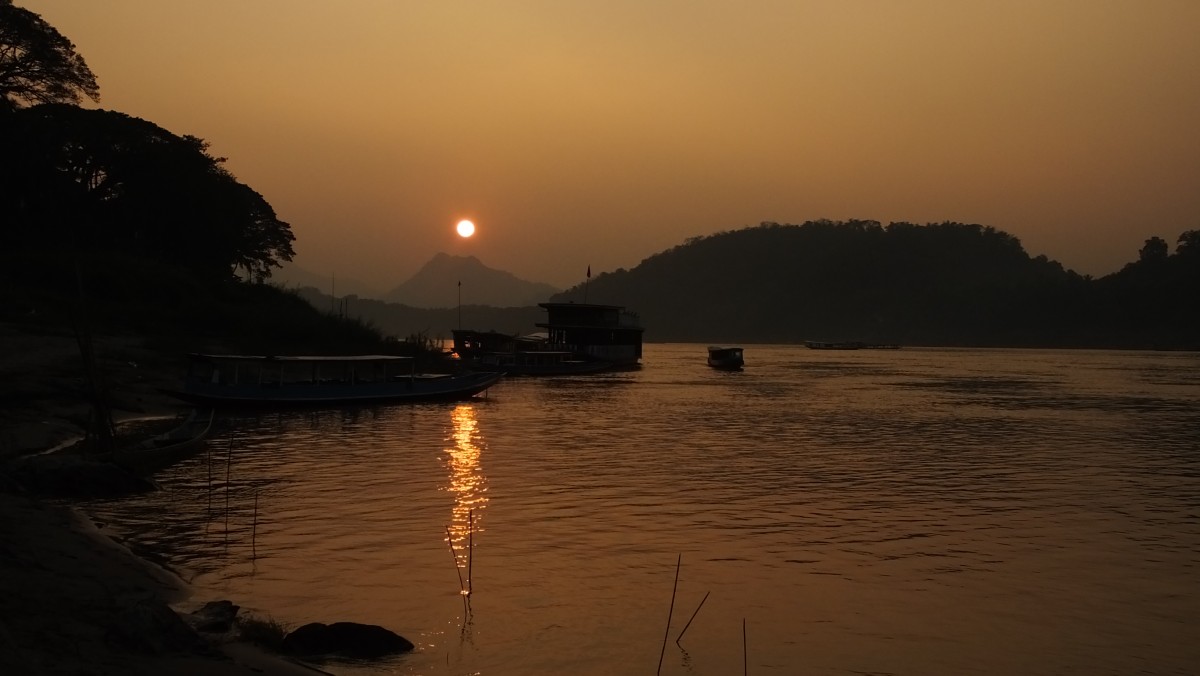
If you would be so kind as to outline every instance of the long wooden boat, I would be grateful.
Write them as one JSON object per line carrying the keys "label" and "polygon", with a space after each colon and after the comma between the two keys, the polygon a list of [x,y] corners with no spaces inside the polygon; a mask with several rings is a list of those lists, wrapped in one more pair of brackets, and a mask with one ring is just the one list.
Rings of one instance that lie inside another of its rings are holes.
{"label": "long wooden boat", "polygon": [[708,353],[707,364],[712,367],[721,370],[741,370],[744,365],[743,348],[739,347],[708,346]]}
{"label": "long wooden boat", "polygon": [[194,409],[174,428],[136,444],[118,449],[115,453],[114,459],[116,463],[140,475],[148,475],[184,459],[202,448],[213,427],[216,410],[208,409]]}
{"label": "long wooden boat", "polygon": [[409,357],[385,355],[313,356],[270,356],[190,354],[189,367],[182,389],[172,392],[177,398],[206,405],[225,407],[264,406],[268,407],[420,402],[463,400],[484,392],[504,375],[498,372],[476,372],[460,374],[428,374],[415,372],[415,360]]}

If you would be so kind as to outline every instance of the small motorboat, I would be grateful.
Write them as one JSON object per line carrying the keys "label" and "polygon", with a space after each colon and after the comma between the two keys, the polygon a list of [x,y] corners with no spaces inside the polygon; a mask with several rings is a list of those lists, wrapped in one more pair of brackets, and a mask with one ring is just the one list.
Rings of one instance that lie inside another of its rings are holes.
{"label": "small motorboat", "polygon": [[739,347],[732,347],[710,346],[708,349],[708,357],[707,362],[710,367],[722,370],[741,370],[744,365],[743,348]]}

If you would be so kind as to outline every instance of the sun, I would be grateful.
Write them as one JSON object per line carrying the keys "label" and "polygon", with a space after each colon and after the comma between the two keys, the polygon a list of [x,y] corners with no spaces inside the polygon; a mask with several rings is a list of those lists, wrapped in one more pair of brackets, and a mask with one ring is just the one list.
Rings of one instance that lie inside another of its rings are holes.
{"label": "sun", "polygon": [[475,232],[475,226],[472,221],[463,219],[456,224],[456,230],[460,237],[467,238],[471,237]]}

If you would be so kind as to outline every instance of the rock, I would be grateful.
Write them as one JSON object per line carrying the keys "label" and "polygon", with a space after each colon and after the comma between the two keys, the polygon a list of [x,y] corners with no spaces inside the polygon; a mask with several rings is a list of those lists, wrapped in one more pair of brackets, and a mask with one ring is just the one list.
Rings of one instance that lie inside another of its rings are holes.
{"label": "rock", "polygon": [[412,651],[415,646],[408,640],[380,626],[346,622],[338,622],[329,625],[318,623],[306,624],[287,634],[283,641],[283,651],[298,655],[337,655],[351,658],[368,659]]}
{"label": "rock", "polygon": [[225,633],[231,629],[240,607],[227,600],[209,602],[199,609],[189,614],[186,618],[187,622],[197,631],[209,633]]}

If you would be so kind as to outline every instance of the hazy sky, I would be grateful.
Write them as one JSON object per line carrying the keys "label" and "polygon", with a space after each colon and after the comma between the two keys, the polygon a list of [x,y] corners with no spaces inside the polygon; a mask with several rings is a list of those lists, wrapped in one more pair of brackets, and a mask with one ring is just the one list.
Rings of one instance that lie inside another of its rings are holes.
{"label": "hazy sky", "polygon": [[[797,223],[817,218],[976,222],[1013,233],[1032,255],[1044,254],[1083,274],[1104,275],[1135,259],[1145,239],[1157,235],[1173,243],[1182,231],[1200,228],[1200,0],[744,0],[469,1],[332,0],[14,0],[42,16],[76,45],[100,80],[102,107],[144,118],[175,133],[202,136],[238,178],[262,194],[296,233],[297,264],[318,273],[357,278],[385,289],[400,283],[436,253],[468,254],[529,280],[565,286],[581,282],[589,264],[594,273],[626,267],[692,237],[769,221]],[[477,221],[478,235],[460,241],[452,227],[463,217]]]}

